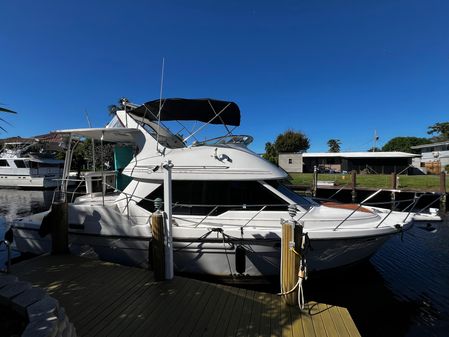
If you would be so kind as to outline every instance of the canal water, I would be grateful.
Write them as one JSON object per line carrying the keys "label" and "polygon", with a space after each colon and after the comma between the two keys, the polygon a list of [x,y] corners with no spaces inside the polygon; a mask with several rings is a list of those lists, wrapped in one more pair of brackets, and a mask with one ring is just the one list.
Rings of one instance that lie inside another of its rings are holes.
{"label": "canal water", "polygon": [[[444,222],[436,225],[436,231],[429,231],[424,224],[417,224],[402,236],[397,236],[388,241],[370,260],[353,267],[337,271],[318,274],[308,279],[305,284],[306,299],[347,307],[360,331],[363,336],[449,336],[449,217]],[[0,189],[0,215],[4,215],[9,220],[48,209],[52,198],[52,191],[4,190]],[[3,245],[0,249],[0,266],[4,266],[5,256]],[[0,238],[3,238],[4,226],[0,225]]]}

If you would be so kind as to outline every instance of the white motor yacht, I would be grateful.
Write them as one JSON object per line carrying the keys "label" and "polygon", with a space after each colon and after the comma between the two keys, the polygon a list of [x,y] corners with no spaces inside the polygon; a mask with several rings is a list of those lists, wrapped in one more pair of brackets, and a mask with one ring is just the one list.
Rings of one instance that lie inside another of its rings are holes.
{"label": "white motor yacht", "polygon": [[17,188],[53,188],[58,186],[62,177],[64,161],[55,159],[53,156],[49,156],[43,153],[35,152],[28,152],[29,149],[37,143],[34,142],[13,142],[9,143],[5,143],[0,153],[0,187]]}
{"label": "white motor yacht", "polygon": [[[155,209],[155,200],[163,197],[163,164],[170,160],[172,164],[172,227],[175,271],[225,276],[239,274],[249,276],[262,276],[279,275],[280,262],[281,218],[288,219],[288,205],[296,205],[297,214],[295,218],[303,224],[309,243],[306,254],[309,271],[318,271],[348,265],[371,257],[388,238],[410,228],[413,214],[359,205],[349,207],[337,205],[325,206],[294,193],[282,184],[287,177],[285,171],[265,160],[247,147],[253,137],[233,134],[233,127],[240,125],[240,111],[236,103],[207,99],[162,99],[138,106],[125,102],[122,110],[117,111],[116,118],[107,128],[59,131],[71,138],[76,136],[89,137],[104,142],[114,142],[119,149],[126,144],[134,144],[130,151],[130,160],[120,173],[131,179],[125,188],[120,188],[109,178],[109,183],[104,182],[100,192],[96,192],[86,183],[89,193],[75,198],[69,205],[69,239],[71,251],[76,254],[93,253],[101,259],[145,267],[149,262],[149,247],[152,236],[150,218]],[[40,253],[50,250],[50,238],[40,231],[42,221],[49,211],[16,220],[13,225],[16,246],[21,251]],[[188,145],[207,124],[224,125],[227,135],[208,141],[196,141]],[[180,126],[186,119],[203,123],[186,137],[171,132],[166,124],[176,121]],[[245,270],[236,270],[237,247],[244,252]],[[65,167],[66,179],[71,167]]]}

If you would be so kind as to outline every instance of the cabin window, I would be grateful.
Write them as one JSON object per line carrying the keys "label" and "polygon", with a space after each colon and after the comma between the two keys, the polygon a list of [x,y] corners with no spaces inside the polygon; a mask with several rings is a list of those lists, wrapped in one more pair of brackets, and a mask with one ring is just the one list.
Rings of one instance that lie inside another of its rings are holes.
{"label": "cabin window", "polygon": [[9,167],[9,165],[7,161],[8,160],[0,159],[0,167]]}
{"label": "cabin window", "polygon": [[25,168],[27,167],[24,161],[22,160],[14,160],[14,162],[17,168]]}
{"label": "cabin window", "polygon": [[63,164],[57,163],[39,163],[39,167],[44,168],[63,168]]}
{"label": "cabin window", "polygon": [[[283,200],[256,181],[172,181],[173,206],[173,214],[184,215],[207,215],[218,205],[211,215],[217,215],[225,212],[229,210],[260,210],[262,206],[268,205],[264,210],[279,210],[286,211],[288,204]],[[145,198],[153,200],[159,197],[163,200],[163,184]],[[151,211],[155,209],[152,201],[143,200],[138,205]]]}
{"label": "cabin window", "polygon": [[288,159],[288,164],[292,164],[293,162],[291,158]]}

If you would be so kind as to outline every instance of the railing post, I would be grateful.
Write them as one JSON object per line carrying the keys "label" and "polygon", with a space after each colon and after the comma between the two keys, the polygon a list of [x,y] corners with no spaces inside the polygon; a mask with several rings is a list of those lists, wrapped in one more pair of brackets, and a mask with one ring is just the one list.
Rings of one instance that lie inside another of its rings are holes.
{"label": "railing post", "polygon": [[351,185],[352,189],[351,194],[353,204],[354,203],[356,202],[357,193],[356,190],[357,178],[357,174],[355,170],[352,170],[351,175]]}

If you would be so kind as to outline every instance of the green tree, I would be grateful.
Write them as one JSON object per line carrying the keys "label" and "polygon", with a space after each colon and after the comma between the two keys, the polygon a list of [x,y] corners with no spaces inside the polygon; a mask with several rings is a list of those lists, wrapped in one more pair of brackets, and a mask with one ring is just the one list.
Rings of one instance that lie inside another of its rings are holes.
{"label": "green tree", "polygon": [[410,147],[424,144],[429,143],[429,139],[425,138],[413,137],[395,137],[388,141],[382,148],[383,151],[391,152],[392,151],[408,152],[409,153],[413,151]]}
{"label": "green tree", "polygon": [[310,143],[308,137],[304,133],[296,131],[290,129],[277,136],[274,146],[278,153],[291,152],[305,152],[310,147]]}
{"label": "green tree", "polygon": [[275,147],[271,142],[267,142],[265,145],[265,153],[261,156],[265,159],[273,163],[273,164],[277,164],[278,162],[278,153]]}
{"label": "green tree", "polygon": [[436,141],[446,140],[449,139],[449,122],[440,122],[442,123],[437,123],[428,127],[428,132],[426,132],[430,135],[436,134],[436,135],[433,140]]}
{"label": "green tree", "polygon": [[[92,170],[92,165],[94,157],[92,151],[92,139],[85,139],[78,142],[72,142],[72,149],[73,153],[72,157],[71,168],[80,172],[84,170]],[[96,170],[108,169],[104,164],[109,164],[109,169],[112,169],[114,165],[114,153],[113,144],[105,142],[102,147],[99,141],[95,141],[95,166]],[[60,151],[56,154],[56,158],[64,160],[65,159],[66,151]],[[103,158],[103,163],[101,162],[101,158]]]}
{"label": "green tree", "polygon": [[328,152],[335,153],[336,153],[340,152],[341,148],[340,149],[341,141],[338,139],[332,139],[328,140],[327,144],[329,148]]}

